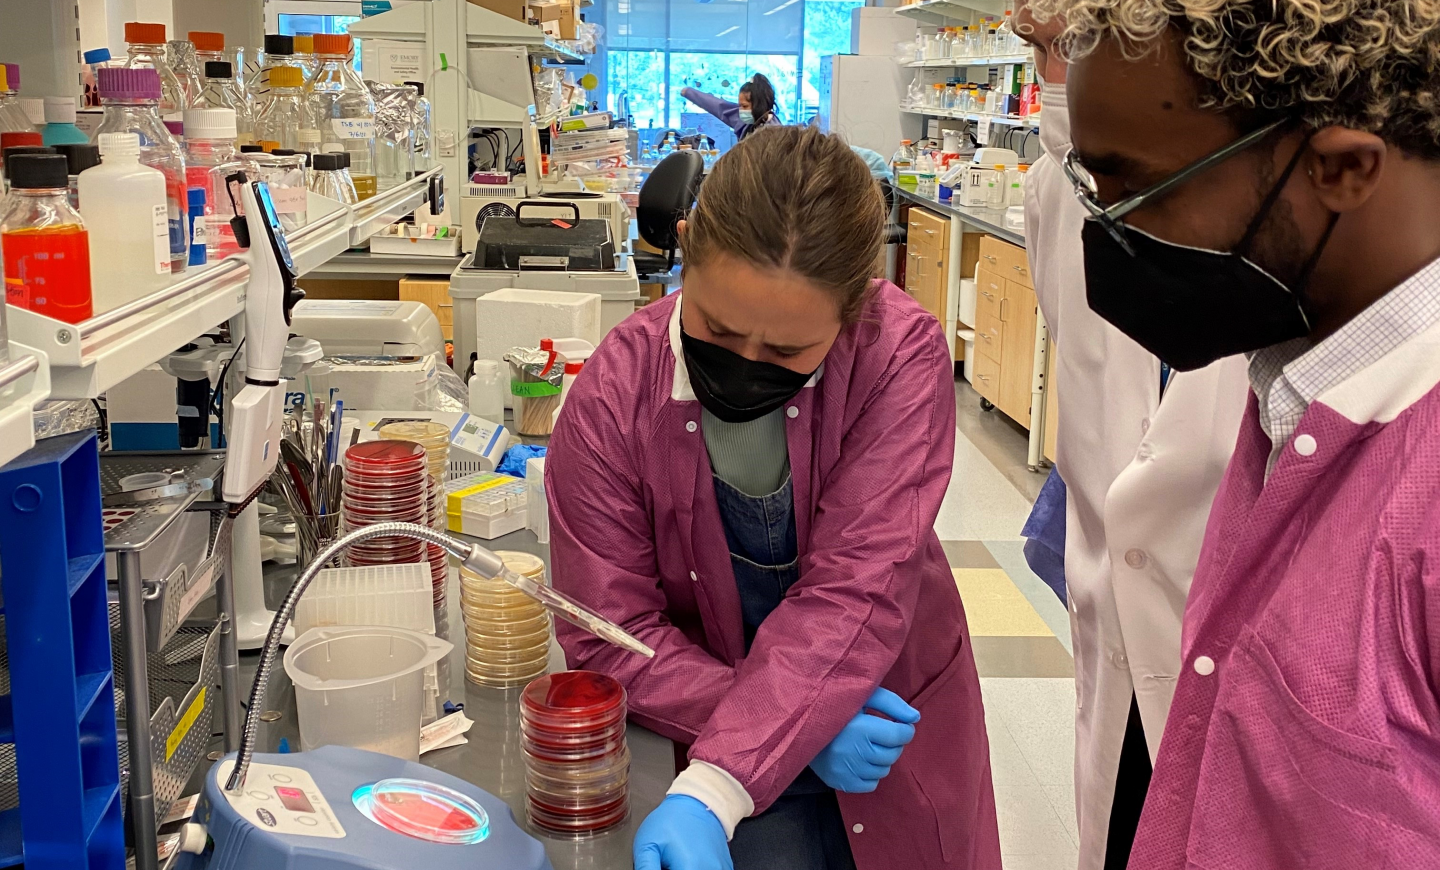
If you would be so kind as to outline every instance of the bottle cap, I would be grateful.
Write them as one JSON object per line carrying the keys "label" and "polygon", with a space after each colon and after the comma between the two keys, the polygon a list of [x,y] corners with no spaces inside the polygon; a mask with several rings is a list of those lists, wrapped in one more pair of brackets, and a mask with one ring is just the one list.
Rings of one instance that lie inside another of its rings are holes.
{"label": "bottle cap", "polygon": [[266,55],[294,55],[293,37],[279,34],[267,34],[264,38],[264,51]]}
{"label": "bottle cap", "polygon": [[56,96],[43,98],[45,123],[72,124],[76,121],[76,106],[74,97]]}
{"label": "bottle cap", "polygon": [[342,151],[334,152],[340,160],[340,169],[348,170],[351,166],[351,156],[348,151],[340,150]]}
{"label": "bottle cap", "polygon": [[112,56],[107,48],[102,47],[84,52],[82,56],[85,64],[90,65],[101,63],[111,60]]}
{"label": "bottle cap", "polygon": [[317,34],[313,36],[316,54],[348,56],[351,50],[352,40],[350,34]]}
{"label": "bottle cap", "polygon": [[237,137],[236,114],[232,108],[216,107],[218,108],[192,108],[185,111],[183,117],[184,134],[187,139],[232,140]]}
{"label": "bottle cap", "polygon": [[474,372],[477,376],[483,372],[487,375],[491,375],[498,374],[501,365],[498,361],[490,359],[477,359],[474,363]]}
{"label": "bottle cap", "polygon": [[16,154],[8,160],[10,185],[12,189],[37,189],[68,188],[68,164],[63,156],[53,153]]}
{"label": "bottle cap", "polygon": [[320,153],[312,156],[311,161],[312,168],[316,171],[337,171],[342,168],[340,159],[338,153]]}
{"label": "bottle cap", "polygon": [[419,96],[423,97],[425,94],[425,86],[423,82],[417,81],[406,81],[402,84],[416,88]]}
{"label": "bottle cap", "polygon": [[5,64],[0,64],[0,92],[8,91],[8,76]]}
{"label": "bottle cap", "polygon": [[540,349],[544,351],[553,351],[553,339],[549,338],[542,338],[540,341]]}
{"label": "bottle cap", "polygon": [[20,65],[15,63],[5,63],[8,84],[7,89],[13,91],[19,91],[21,84]]}
{"label": "bottle cap", "polygon": [[166,42],[166,26],[162,23],[128,22],[124,25],[124,38],[127,43],[134,44],[162,44]]}
{"label": "bottle cap", "polygon": [[33,145],[4,146],[0,144],[0,156],[4,156],[0,161],[0,168],[8,178],[9,163],[13,157],[24,154],[45,154],[54,153],[54,149],[45,146]]}
{"label": "bottle cap", "polygon": [[121,133],[102,133],[97,138],[97,144],[102,157],[138,157],[140,150],[140,139],[138,134],[127,132]]}
{"label": "bottle cap", "polygon": [[231,63],[227,61],[206,61],[204,68],[204,74],[207,79],[229,79],[233,78],[233,68]]}
{"label": "bottle cap", "polygon": [[183,121],[177,120],[164,120],[163,124],[167,130],[174,136],[180,138],[184,138],[184,126]]}
{"label": "bottle cap", "polygon": [[158,101],[161,97],[161,85],[158,71],[152,68],[100,68],[98,72],[98,86],[102,101],[140,101],[151,100]]}
{"label": "bottle cap", "polygon": [[564,375],[578,375],[582,369],[584,364],[583,362],[566,362],[564,368]]}
{"label": "bottle cap", "polygon": [[225,36],[222,32],[190,31],[187,35],[197,51],[218,52],[225,50]]}
{"label": "bottle cap", "polygon": [[0,133],[0,149],[18,146],[43,146],[43,138],[39,132],[31,131],[23,131],[21,132],[10,132]]}
{"label": "bottle cap", "polygon": [[303,86],[303,72],[300,68],[285,66],[269,67],[268,74],[269,86],[277,88],[297,88]]}
{"label": "bottle cap", "polygon": [[995,164],[994,169],[998,171],[1004,171],[1006,168],[1004,164]]}
{"label": "bottle cap", "polygon": [[239,151],[242,153],[263,153],[263,147],[257,144],[246,144],[239,147]]}
{"label": "bottle cap", "polygon": [[196,187],[191,187],[187,189],[187,203],[189,208],[204,207],[207,201],[207,196],[204,188]]}
{"label": "bottle cap", "polygon": [[295,34],[293,40],[294,52],[297,54],[314,54],[314,43],[313,34]]}
{"label": "bottle cap", "polygon": [[22,98],[17,100],[31,125],[38,128],[46,124],[44,104],[44,98]]}
{"label": "bottle cap", "polygon": [[69,174],[73,176],[78,175],[85,170],[101,163],[100,149],[94,144],[69,143],[53,146],[54,150],[67,158]]}

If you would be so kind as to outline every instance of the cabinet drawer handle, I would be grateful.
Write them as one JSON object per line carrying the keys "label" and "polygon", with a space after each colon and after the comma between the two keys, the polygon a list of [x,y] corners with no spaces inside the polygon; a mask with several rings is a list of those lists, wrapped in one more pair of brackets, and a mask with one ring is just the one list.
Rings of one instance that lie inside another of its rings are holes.
{"label": "cabinet drawer handle", "polygon": [[1000,302],[999,317],[1002,322],[1008,322],[1006,304],[1010,300],[1007,298],[1002,298]]}
{"label": "cabinet drawer handle", "polygon": [[924,231],[926,235],[934,235],[936,231],[927,229]]}
{"label": "cabinet drawer handle", "polygon": [[992,263],[998,263],[997,259],[993,256],[984,254],[980,254],[982,258]]}
{"label": "cabinet drawer handle", "polygon": [[1015,271],[1023,275],[1026,274],[1026,269],[1017,265],[1012,267]]}
{"label": "cabinet drawer handle", "polygon": [[994,295],[987,291],[980,291],[981,295],[989,299],[994,299]]}

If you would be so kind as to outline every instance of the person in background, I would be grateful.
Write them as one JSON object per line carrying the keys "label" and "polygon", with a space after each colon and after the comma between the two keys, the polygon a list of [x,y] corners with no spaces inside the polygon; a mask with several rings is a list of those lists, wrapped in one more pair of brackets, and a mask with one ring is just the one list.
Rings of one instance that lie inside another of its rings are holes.
{"label": "person in background", "polygon": [[716,96],[689,87],[682,89],[682,96],[730,127],[740,141],[762,127],[782,124],[775,111],[776,101],[774,88],[768,78],[762,74],[757,73],[740,87],[737,102],[730,102]]}
{"label": "person in background", "polygon": [[894,870],[1000,870],[1000,852],[982,700],[963,605],[933,526],[950,477],[955,435],[953,364],[938,322],[897,286],[871,278],[885,218],[880,192],[862,160],[840,139],[809,127],[779,127],[750,136],[718,160],[681,232],[684,289],[636,313],[609,333],[572,387],[546,456],[555,585],[621,625],[656,650],[653,660],[629,654],[560,623],[557,635],[571,666],[610,674],[626,687],[631,718],[688,748],[688,764],[635,835],[636,870]]}
{"label": "person in background", "polygon": [[1052,43],[1063,27],[1059,18],[1036,22],[1027,3],[1017,10],[1016,32],[1033,47],[1042,94],[1041,155],[1028,174],[1025,205],[1027,250],[1039,303],[1056,345],[1055,385],[1059,406],[1056,461],[1064,501],[1058,515],[1075,662],[1077,705],[1075,770],[1080,870],[1125,870],[1180,667],[1181,620],[1214,496],[1234,448],[1247,393],[1244,357],[1234,356],[1193,371],[1172,372],[1157,357],[1092,311],[1087,303],[1082,227],[1086,215],[1060,165],[1070,148],[1066,64]]}
{"label": "person in background", "polygon": [[[1035,15],[1063,21],[1073,148],[1057,158],[1087,214],[1081,233],[1089,305],[1184,377],[1222,357],[1246,353],[1251,391],[1233,458],[1217,493],[1184,615],[1180,670],[1129,869],[1440,868],[1440,490],[1440,90],[1440,6],[1402,0],[1035,0]],[[1155,523],[1175,522],[1162,500],[1145,506]]]}

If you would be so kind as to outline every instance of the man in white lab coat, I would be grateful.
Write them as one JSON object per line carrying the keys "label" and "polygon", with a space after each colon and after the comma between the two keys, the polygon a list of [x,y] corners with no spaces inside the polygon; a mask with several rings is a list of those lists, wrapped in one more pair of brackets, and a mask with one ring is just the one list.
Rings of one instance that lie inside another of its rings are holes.
{"label": "man in white lab coat", "polygon": [[1048,49],[1062,22],[1034,23],[1022,2],[1016,28],[1036,49],[1036,72],[1042,78],[1041,156],[1028,173],[1025,202],[1027,247],[1039,303],[1057,345],[1055,374],[1058,404],[1057,467],[1068,489],[1064,565],[1071,619],[1077,691],[1076,790],[1081,870],[1124,870],[1174,689],[1180,661],[1181,619],[1212,500],[1235,443],[1248,389],[1245,358],[1235,357],[1189,373],[1162,372],[1161,362],[1088,308],[1080,233],[1085,214],[1059,164],[1070,144],[1064,89],[1066,63]]}

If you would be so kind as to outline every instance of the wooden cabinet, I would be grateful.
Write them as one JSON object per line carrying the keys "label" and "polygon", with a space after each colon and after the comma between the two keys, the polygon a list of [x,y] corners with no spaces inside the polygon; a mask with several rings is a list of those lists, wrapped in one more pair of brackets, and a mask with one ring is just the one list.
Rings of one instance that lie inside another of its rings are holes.
{"label": "wooden cabinet", "polygon": [[977,287],[975,388],[983,398],[1026,428],[1030,427],[1032,420],[1032,394],[1035,354],[1035,337],[1038,317],[1036,300],[1024,249],[988,236],[981,239],[976,274]]}
{"label": "wooden cabinet", "polygon": [[925,309],[935,315],[942,325],[946,322],[946,311],[948,303],[949,245],[950,220],[920,208],[910,208],[908,221],[905,288]]}
{"label": "wooden cabinet", "polygon": [[1001,359],[1003,338],[1003,326],[1001,318],[1001,310],[1006,281],[996,273],[986,268],[979,268],[976,273],[977,293],[975,324],[976,337],[975,342],[977,353],[989,356],[998,363]]}
{"label": "wooden cabinet", "polygon": [[1002,342],[1000,400],[995,403],[1002,411],[1028,429],[1031,423],[1031,407],[1037,319],[1037,304],[1033,289],[1016,281],[1007,281],[1001,306]]}

